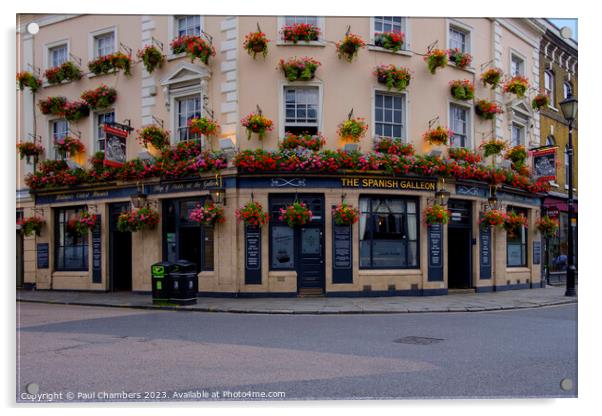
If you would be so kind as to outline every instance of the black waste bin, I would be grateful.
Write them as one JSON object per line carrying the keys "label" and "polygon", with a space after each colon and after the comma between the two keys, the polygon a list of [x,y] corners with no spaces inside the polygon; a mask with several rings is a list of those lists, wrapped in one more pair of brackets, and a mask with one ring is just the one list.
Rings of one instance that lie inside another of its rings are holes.
{"label": "black waste bin", "polygon": [[159,262],[151,265],[152,294],[153,304],[164,304],[169,302],[170,295],[171,279],[170,275],[174,270],[174,263],[170,262]]}
{"label": "black waste bin", "polygon": [[197,304],[198,281],[196,268],[196,264],[185,260],[179,260],[174,263],[173,271],[170,274],[171,283],[170,290],[170,302],[181,305]]}

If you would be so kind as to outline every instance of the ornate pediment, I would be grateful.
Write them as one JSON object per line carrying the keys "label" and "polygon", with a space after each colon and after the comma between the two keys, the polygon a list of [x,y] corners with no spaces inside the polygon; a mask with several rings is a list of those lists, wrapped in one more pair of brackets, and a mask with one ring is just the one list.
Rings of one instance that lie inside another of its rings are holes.
{"label": "ornate pediment", "polygon": [[194,83],[199,83],[203,80],[208,80],[211,76],[210,70],[205,66],[198,65],[187,62],[182,62],[170,73],[166,77],[161,80],[160,85],[163,87],[173,88],[182,85]]}

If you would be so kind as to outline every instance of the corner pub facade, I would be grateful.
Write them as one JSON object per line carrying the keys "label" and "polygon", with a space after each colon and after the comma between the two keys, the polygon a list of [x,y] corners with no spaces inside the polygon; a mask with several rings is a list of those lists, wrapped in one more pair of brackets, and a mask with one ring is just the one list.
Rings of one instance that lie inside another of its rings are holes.
{"label": "corner pub facade", "polygon": [[[498,67],[506,74],[523,74],[535,86],[539,84],[539,46],[543,29],[536,19],[353,17],[268,16],[264,17],[202,16],[19,15],[18,22],[19,70],[46,69],[70,59],[87,72],[87,61],[119,50],[133,52],[132,74],[85,75],[79,80],[51,85],[46,82],[34,95],[27,89],[18,92],[18,141],[37,139],[46,150],[41,159],[56,159],[53,141],[74,134],[85,144],[85,152],[70,158],[70,166],[90,167],[89,158],[104,146],[103,123],[129,123],[133,128],[162,123],[173,145],[193,138],[186,124],[191,117],[212,115],[221,126],[218,138],[198,137],[205,148],[224,149],[229,165],[224,169],[176,178],[154,177],[28,189],[25,179],[35,166],[17,158],[17,218],[40,216],[46,221],[39,235],[17,235],[20,286],[42,290],[129,291],[150,293],[152,263],[187,259],[197,264],[199,296],[295,296],[306,293],[340,296],[445,295],[451,289],[470,289],[480,292],[541,287],[542,239],[535,225],[543,196],[502,183],[497,190],[499,208],[524,213],[529,223],[512,239],[501,228],[480,229],[478,216],[488,207],[489,182],[426,174],[396,174],[382,170],[340,169],[326,174],[308,167],[291,171],[244,171],[233,164],[238,151],[261,149],[275,152],[285,132],[319,132],[327,139],[324,148],[335,151],[344,147],[336,128],[352,112],[368,124],[367,134],[358,143],[361,152],[370,153],[378,136],[393,136],[413,145],[419,155],[434,150],[421,137],[433,121],[454,131],[452,145],[477,151],[484,140],[495,137],[534,148],[539,141],[539,115],[531,108],[529,95],[523,99],[484,86],[478,79],[484,67]],[[118,90],[113,105],[74,122],[41,114],[37,102],[51,96],[65,96],[69,102],[103,83]],[[116,225],[118,214],[132,209],[131,195],[145,193],[148,205],[159,212],[160,222],[154,229],[135,232],[118,232]],[[468,78],[475,85],[475,98],[498,102],[505,112],[491,121],[476,116],[473,102],[456,100],[449,93],[449,81]],[[206,64],[171,52],[170,41],[182,35],[208,36],[217,52]],[[197,225],[188,218],[189,211],[209,199],[216,184],[223,188],[225,222],[211,227]],[[422,56],[436,42],[437,49],[461,48],[473,56],[472,64],[462,69],[451,63],[431,75]],[[279,60],[308,55],[322,63],[311,81],[287,81],[278,67]],[[413,79],[405,91],[389,90],[373,76],[376,65],[393,64],[409,68]],[[443,188],[449,192],[450,223],[440,226],[426,226],[423,213]],[[270,222],[257,230],[236,221],[235,211],[251,200],[259,202],[270,215]],[[314,212],[311,222],[293,229],[279,219],[279,209],[299,199]],[[254,133],[249,140],[240,119],[259,108],[275,124],[261,142]],[[293,43],[280,39],[283,25],[310,23],[321,29],[318,41]],[[351,63],[337,57],[334,42],[341,40],[349,28],[368,43]],[[66,232],[68,219],[84,210],[98,214],[98,224],[87,236],[75,238]],[[161,46],[166,59],[162,67],[149,74],[135,58],[135,51],[151,44]],[[257,31],[258,25],[270,41],[267,56],[251,57],[242,45],[246,34]],[[334,225],[331,210],[343,200],[360,211],[360,220],[349,228]],[[405,33],[404,47],[396,53],[374,45],[375,33],[396,30]],[[132,131],[125,140],[126,159],[149,156]],[[38,23],[40,31],[33,36],[24,29],[31,21]]]}

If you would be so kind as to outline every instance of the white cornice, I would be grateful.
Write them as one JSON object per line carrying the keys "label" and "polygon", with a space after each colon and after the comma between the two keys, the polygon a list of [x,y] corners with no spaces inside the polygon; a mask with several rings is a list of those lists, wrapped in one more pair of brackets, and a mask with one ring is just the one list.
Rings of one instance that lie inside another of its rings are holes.
{"label": "white cornice", "polygon": [[523,40],[533,47],[535,48],[539,46],[541,35],[543,35],[544,31],[536,25],[532,23],[529,19],[521,19],[520,21],[525,23],[525,27],[540,35],[536,37],[529,34],[524,30],[520,28],[509,20],[502,18],[496,18],[495,21],[499,22],[503,27]]}
{"label": "white cornice", "polygon": [[70,15],[64,14],[66,15],[46,15],[42,17],[34,19],[30,21],[17,27],[17,33],[26,33],[26,25],[33,22],[38,24],[40,28],[46,26],[64,21],[70,19],[80,16],[80,14],[68,14]]}

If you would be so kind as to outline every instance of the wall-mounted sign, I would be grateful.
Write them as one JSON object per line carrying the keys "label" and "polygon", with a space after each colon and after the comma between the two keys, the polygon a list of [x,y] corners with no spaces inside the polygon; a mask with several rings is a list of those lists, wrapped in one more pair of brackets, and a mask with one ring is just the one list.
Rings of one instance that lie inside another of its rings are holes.
{"label": "wall-mounted sign", "polygon": [[427,234],[428,232],[428,281],[443,281],[443,228],[442,224],[432,224],[428,226]]}
{"label": "wall-mounted sign", "polygon": [[38,243],[36,249],[37,269],[45,269],[49,268],[49,243]]}
{"label": "wall-mounted sign", "polygon": [[547,147],[549,148],[536,149],[531,152],[533,159],[533,177],[538,180],[547,181],[551,181],[556,180],[556,153],[557,147]]}
{"label": "wall-mounted sign", "polygon": [[406,179],[378,178],[369,178],[353,177],[347,178],[345,177],[340,179],[342,187],[361,188],[369,188],[388,189],[405,190],[436,191],[436,185],[435,181],[428,179],[422,179],[418,178]]}
{"label": "wall-mounted sign", "polygon": [[261,228],[257,227],[245,226],[245,284],[261,284]]}
{"label": "wall-mounted sign", "polygon": [[103,125],[103,130],[105,134],[104,166],[121,167],[126,161],[126,140],[132,128],[128,126],[116,123],[107,123]]}
{"label": "wall-mounted sign", "polygon": [[333,258],[333,275],[332,279],[334,284],[341,283],[353,283],[352,256],[352,226],[341,226],[333,223],[333,248],[332,252]]}
{"label": "wall-mounted sign", "polygon": [[492,274],[491,249],[491,227],[479,227],[479,241],[480,275],[480,279],[490,279]]}
{"label": "wall-mounted sign", "polygon": [[541,242],[539,241],[534,241],[533,244],[533,265],[537,265],[541,264]]}
{"label": "wall-mounted sign", "polygon": [[101,226],[101,215],[97,213],[97,221],[95,226],[92,232],[92,283],[101,283],[102,281],[101,270],[102,272],[102,255]]}

